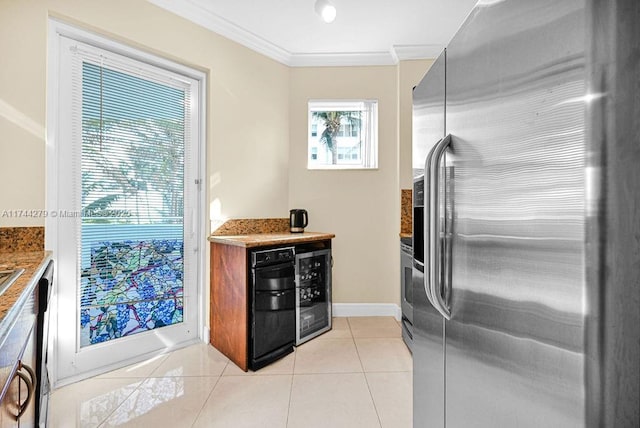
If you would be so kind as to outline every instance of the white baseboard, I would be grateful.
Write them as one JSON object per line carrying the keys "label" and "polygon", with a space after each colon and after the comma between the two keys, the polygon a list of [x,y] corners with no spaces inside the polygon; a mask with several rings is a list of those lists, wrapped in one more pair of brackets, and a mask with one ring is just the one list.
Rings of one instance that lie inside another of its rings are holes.
{"label": "white baseboard", "polygon": [[399,321],[401,320],[401,309],[397,304],[373,303],[332,303],[332,314],[336,317],[350,317],[373,316],[392,316]]}

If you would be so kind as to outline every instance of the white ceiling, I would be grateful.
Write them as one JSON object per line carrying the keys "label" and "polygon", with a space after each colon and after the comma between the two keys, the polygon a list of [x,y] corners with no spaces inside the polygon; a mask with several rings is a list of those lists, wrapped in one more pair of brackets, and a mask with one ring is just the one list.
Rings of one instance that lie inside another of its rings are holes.
{"label": "white ceiling", "polygon": [[314,10],[314,0],[148,0],[155,4],[265,55],[290,66],[369,65],[395,64],[399,59],[436,58],[458,29],[475,4],[477,0],[331,0],[337,10],[337,19],[331,24],[324,23]]}

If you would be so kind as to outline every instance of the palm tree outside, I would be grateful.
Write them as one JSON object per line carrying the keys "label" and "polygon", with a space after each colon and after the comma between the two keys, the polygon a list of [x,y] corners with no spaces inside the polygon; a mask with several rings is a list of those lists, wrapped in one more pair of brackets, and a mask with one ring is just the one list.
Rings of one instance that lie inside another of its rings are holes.
{"label": "palm tree outside", "polygon": [[320,136],[319,141],[324,144],[331,153],[331,165],[338,165],[338,136],[341,125],[349,125],[349,129],[360,129],[362,121],[362,111],[312,111],[312,118],[324,122],[325,128]]}

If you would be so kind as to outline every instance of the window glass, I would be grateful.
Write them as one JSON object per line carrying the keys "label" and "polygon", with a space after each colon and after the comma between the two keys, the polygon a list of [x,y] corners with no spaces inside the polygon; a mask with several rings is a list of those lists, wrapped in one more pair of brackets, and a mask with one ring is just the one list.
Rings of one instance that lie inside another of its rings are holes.
{"label": "window glass", "polygon": [[309,114],[308,139],[308,153],[307,168],[312,169],[346,169],[353,168],[358,169],[377,168],[377,101],[367,100],[358,101],[310,101],[308,105]]}

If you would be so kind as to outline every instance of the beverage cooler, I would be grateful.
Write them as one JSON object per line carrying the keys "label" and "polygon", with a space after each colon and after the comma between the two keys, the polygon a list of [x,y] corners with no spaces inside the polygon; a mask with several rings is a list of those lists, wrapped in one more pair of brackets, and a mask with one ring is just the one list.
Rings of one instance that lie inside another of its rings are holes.
{"label": "beverage cooler", "polygon": [[331,249],[323,249],[306,252],[297,252],[295,259],[296,291],[296,345],[301,344],[331,329],[332,316],[331,301]]}

